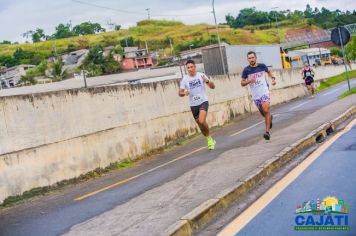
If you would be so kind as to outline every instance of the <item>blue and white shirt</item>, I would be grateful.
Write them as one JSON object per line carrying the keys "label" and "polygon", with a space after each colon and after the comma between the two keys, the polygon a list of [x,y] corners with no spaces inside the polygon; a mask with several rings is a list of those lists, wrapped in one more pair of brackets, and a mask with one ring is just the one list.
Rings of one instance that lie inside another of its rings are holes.
{"label": "blue and white shirt", "polygon": [[269,89],[266,77],[266,73],[264,72],[268,72],[268,67],[264,64],[259,64],[255,67],[253,67],[249,66],[245,67],[242,73],[242,78],[245,79],[251,79],[256,78],[256,82],[254,83],[249,84],[251,89],[252,97],[255,101],[265,95],[269,95]]}

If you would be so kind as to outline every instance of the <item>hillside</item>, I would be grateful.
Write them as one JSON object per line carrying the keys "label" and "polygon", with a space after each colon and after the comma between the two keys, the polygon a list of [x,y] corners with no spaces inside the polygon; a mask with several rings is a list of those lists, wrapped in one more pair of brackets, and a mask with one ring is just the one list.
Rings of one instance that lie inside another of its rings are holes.
{"label": "hillside", "polygon": [[[90,47],[100,43],[106,46],[121,44],[126,45],[125,37],[127,38],[129,46],[135,45],[136,46],[145,47],[146,40],[149,50],[164,49],[167,55],[171,54],[170,45],[170,39],[176,52],[191,48],[208,45],[217,42],[215,26],[205,24],[189,25],[185,25],[179,22],[165,21],[157,21],[153,20],[138,22],[137,26],[117,31],[102,33],[91,35],[62,39],[50,40],[42,42],[22,44],[0,45],[0,56],[11,56],[19,48],[25,51],[30,51],[36,53],[41,58],[56,54],[61,54],[78,49]],[[261,30],[252,28],[234,29],[224,25],[220,26],[220,33],[222,40],[230,44],[269,44],[278,42],[278,38],[276,32],[276,27]],[[279,29],[282,40],[285,34],[288,30],[309,27],[304,21],[296,25],[282,24]]]}

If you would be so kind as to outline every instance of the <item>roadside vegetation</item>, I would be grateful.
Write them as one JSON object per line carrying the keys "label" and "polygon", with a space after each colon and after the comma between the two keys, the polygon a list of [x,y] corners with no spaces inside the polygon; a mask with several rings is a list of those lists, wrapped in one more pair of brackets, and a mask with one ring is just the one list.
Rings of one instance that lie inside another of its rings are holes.
{"label": "roadside vegetation", "polygon": [[353,94],[356,94],[356,87],[352,87],[354,88],[350,88],[352,89],[345,92],[339,96],[340,99],[344,98]]}
{"label": "roadside vegetation", "polygon": [[[346,81],[346,72],[343,73],[339,75],[334,76],[328,79],[321,82],[319,88],[318,86],[317,91],[321,91],[326,89],[330,87],[340,83]],[[350,70],[349,73],[350,79],[356,78],[356,70]]]}

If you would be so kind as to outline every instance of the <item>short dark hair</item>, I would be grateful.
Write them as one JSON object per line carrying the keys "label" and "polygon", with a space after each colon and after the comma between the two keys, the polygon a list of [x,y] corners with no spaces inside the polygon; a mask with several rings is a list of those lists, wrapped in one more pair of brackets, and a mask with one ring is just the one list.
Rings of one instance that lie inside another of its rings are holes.
{"label": "short dark hair", "polygon": [[256,53],[253,51],[249,51],[247,54],[248,57],[250,54],[254,54],[255,56],[256,57],[257,57]]}
{"label": "short dark hair", "polygon": [[194,60],[188,59],[190,60],[186,60],[188,61],[184,64],[186,65],[191,64],[195,65],[195,64]]}

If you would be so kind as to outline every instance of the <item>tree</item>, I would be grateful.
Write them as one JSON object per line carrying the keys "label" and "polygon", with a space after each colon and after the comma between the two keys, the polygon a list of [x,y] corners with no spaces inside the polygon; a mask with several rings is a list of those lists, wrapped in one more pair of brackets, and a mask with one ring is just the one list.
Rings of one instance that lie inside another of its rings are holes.
{"label": "tree", "polygon": [[65,78],[67,75],[67,74],[66,70],[63,70],[63,62],[59,59],[58,59],[54,61],[51,67],[51,74],[50,78],[51,78],[55,81],[59,81],[65,79]]}
{"label": "tree", "polygon": [[11,41],[3,40],[3,42],[0,42],[0,44],[11,44]]}
{"label": "tree", "polygon": [[115,28],[114,26],[115,31],[119,31],[121,29],[121,25],[115,25]]}
{"label": "tree", "polygon": [[307,18],[309,18],[313,17],[313,10],[309,4],[308,5],[307,3],[306,8],[304,12],[304,16]]}
{"label": "tree", "polygon": [[[87,56],[84,61],[83,68],[87,70],[89,76],[98,76],[104,74],[111,74],[119,71],[120,69],[118,62],[113,59],[113,52],[111,52],[106,58],[103,53],[104,51],[103,47],[101,45],[97,45],[91,48],[90,48]],[[121,48],[117,48],[118,51]]]}
{"label": "tree", "polygon": [[236,23],[236,19],[231,15],[229,14],[225,16],[225,19],[227,23],[230,27],[235,28],[237,27]]}
{"label": "tree", "polygon": [[92,34],[100,32],[105,32],[105,29],[101,27],[102,26],[98,23],[84,22],[78,25],[74,26],[73,31],[76,35],[85,35]]}
{"label": "tree", "polygon": [[43,29],[37,28],[37,29],[33,31],[31,30],[28,31],[23,34],[23,38],[24,37],[26,38],[31,37],[32,41],[34,42],[38,42],[42,40],[42,39],[46,40],[47,36],[45,34]]}
{"label": "tree", "polygon": [[55,28],[56,30],[52,37],[56,39],[65,38],[76,36],[76,35],[71,29],[71,24],[67,23],[66,25],[62,24],[60,24]]}
{"label": "tree", "polygon": [[91,48],[90,48],[87,56],[85,60],[86,63],[91,62],[98,65],[104,63],[104,56],[103,54],[104,50],[102,46],[101,45],[97,45]]}

